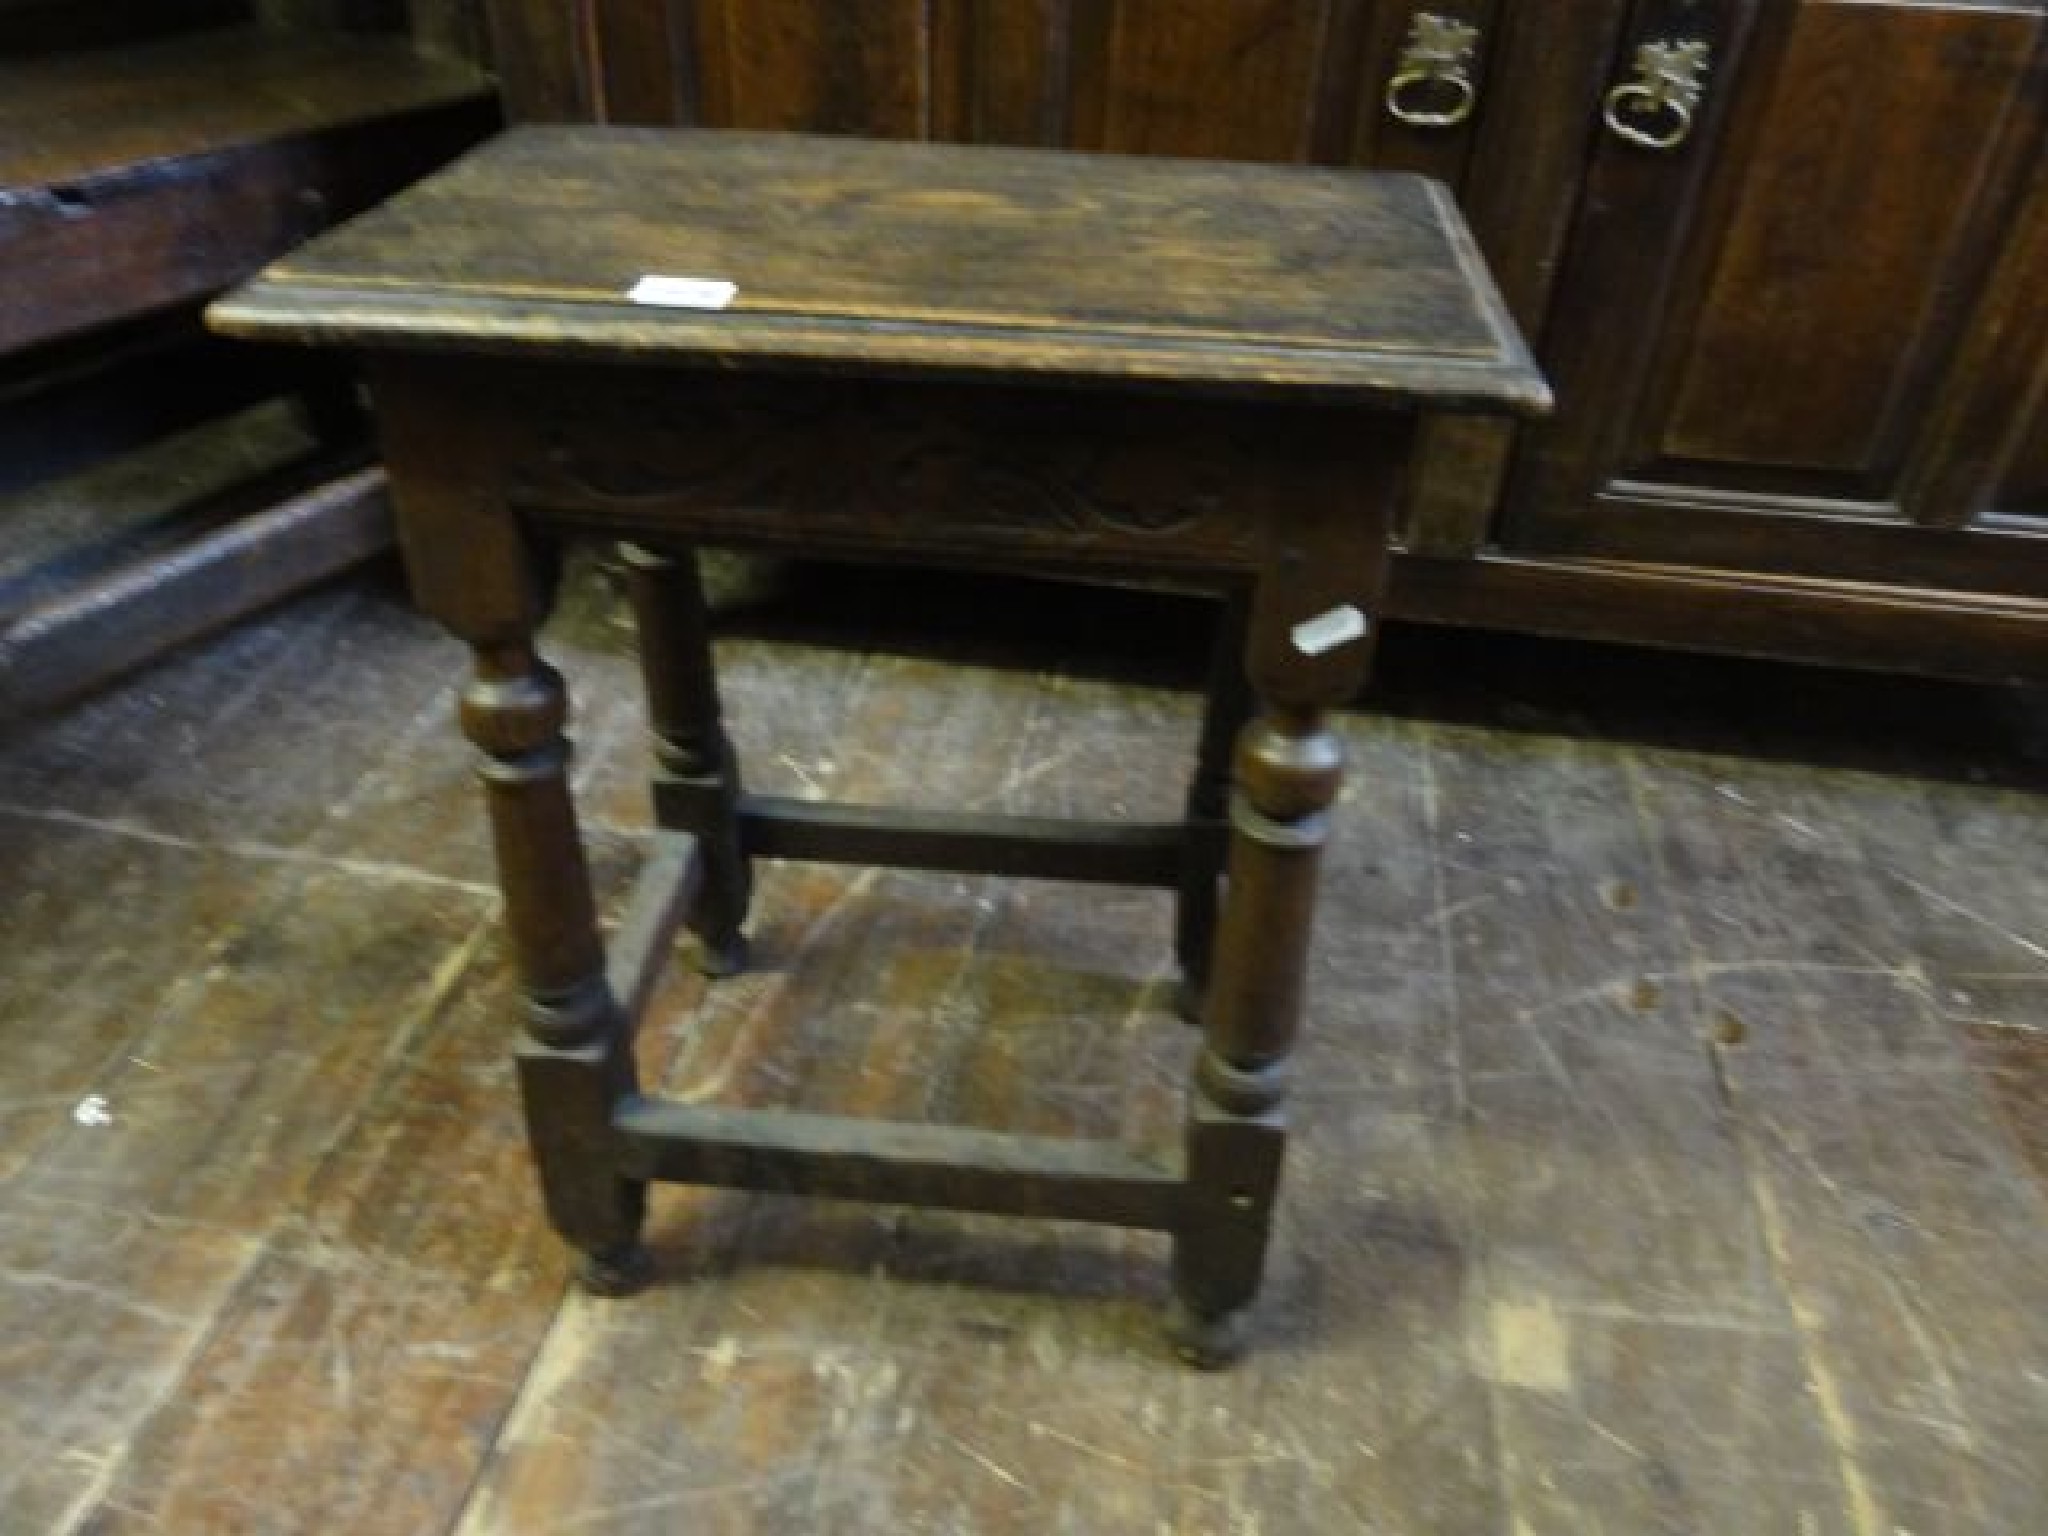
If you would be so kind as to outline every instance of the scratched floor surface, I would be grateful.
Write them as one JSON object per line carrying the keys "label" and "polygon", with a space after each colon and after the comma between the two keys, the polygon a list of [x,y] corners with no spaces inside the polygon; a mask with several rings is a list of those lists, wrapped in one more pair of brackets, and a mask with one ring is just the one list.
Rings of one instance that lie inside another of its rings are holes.
{"label": "scratched floor surface", "polygon": [[[1144,1235],[665,1190],[653,1209],[660,1284],[624,1305],[571,1297],[527,1181],[505,1051],[513,1008],[484,848],[447,706],[461,657],[373,578],[298,601],[0,743],[0,1532],[667,1533],[1400,1533],[1404,1536],[1881,1536],[2041,1532],[2048,1487],[2048,803],[2024,786],[2048,765],[2048,709],[2019,695],[1505,641],[1395,635],[1376,712],[1345,720],[1353,766],[1327,882],[1289,1183],[1256,1354],[1233,1374],[1190,1374],[1157,1341],[1163,1247]],[[643,1040],[646,1074],[680,1094],[1145,1140],[1171,1136],[1190,1040],[1165,1009],[1167,911],[1154,895],[787,866],[762,881],[753,973],[708,991],[680,968]],[[1158,597],[728,572],[727,695],[753,781],[770,790],[1050,813],[1171,814],[1192,729],[1200,613]],[[616,906],[646,826],[629,642],[586,571],[553,647],[579,691],[579,777],[602,890]]]}

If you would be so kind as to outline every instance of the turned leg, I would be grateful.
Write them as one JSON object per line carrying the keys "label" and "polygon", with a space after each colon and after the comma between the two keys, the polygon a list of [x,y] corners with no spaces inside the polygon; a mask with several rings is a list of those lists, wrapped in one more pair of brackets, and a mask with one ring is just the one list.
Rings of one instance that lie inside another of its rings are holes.
{"label": "turned leg", "polygon": [[581,1255],[580,1279],[594,1293],[623,1294],[644,1278],[648,1260],[640,1241],[645,1186],[616,1174],[610,1118],[615,1101],[636,1089],[628,1028],[608,988],[587,870],[567,781],[566,696],[559,676],[536,655],[529,638],[476,644],[474,678],[462,696],[464,734],[477,746],[510,937],[526,999],[526,1035],[516,1054],[527,1125],[551,1223]]}
{"label": "turned leg", "polygon": [[1180,973],[1177,1009],[1190,1024],[1200,1024],[1202,1000],[1210,969],[1226,851],[1233,748],[1254,704],[1245,669],[1245,639],[1248,620],[1247,594],[1238,589],[1225,599],[1218,623],[1206,692],[1195,769],[1189,788],[1184,816],[1190,835],[1176,905],[1175,950]]}
{"label": "turned leg", "polygon": [[751,868],[743,849],[738,813],[740,783],[735,756],[723,726],[700,574],[694,554],[627,545],[622,550],[636,619],[656,762],[654,793],[656,819],[662,826],[687,831],[699,839],[704,877],[688,925],[701,941],[700,968],[710,976],[731,975],[744,967],[746,955],[743,927],[751,897]]}
{"label": "turned leg", "polygon": [[1228,881],[1188,1128],[1189,1211],[1174,1241],[1175,1344],[1186,1358],[1205,1367],[1226,1363],[1242,1349],[1244,1312],[1259,1286],[1284,1149],[1288,1061],[1299,1026],[1320,854],[1342,771],[1342,749],[1319,708],[1293,709],[1268,704],[1262,716],[1244,729],[1237,752]]}
{"label": "turned leg", "polygon": [[1259,710],[1236,740],[1226,877],[1203,1007],[1203,1040],[1188,1108],[1186,1200],[1174,1242],[1174,1342],[1185,1358],[1204,1366],[1224,1365],[1244,1347],[1246,1310],[1259,1287],[1285,1150],[1289,1061],[1301,1024],[1320,859],[1342,778],[1343,754],[1326,712],[1356,696],[1369,672],[1375,632],[1370,614],[1385,577],[1387,512],[1393,505],[1410,422],[1366,417],[1348,426],[1344,443],[1332,455],[1298,454],[1270,486],[1272,543],[1250,598],[1243,667]]}

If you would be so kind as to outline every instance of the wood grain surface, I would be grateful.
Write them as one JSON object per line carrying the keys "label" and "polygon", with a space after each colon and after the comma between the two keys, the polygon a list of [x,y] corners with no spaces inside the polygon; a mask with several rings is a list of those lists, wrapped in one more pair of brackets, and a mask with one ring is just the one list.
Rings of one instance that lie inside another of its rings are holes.
{"label": "wood grain surface", "polygon": [[[360,221],[316,241],[210,311],[215,325],[236,335],[362,346],[523,349],[724,360],[756,368],[789,358],[838,359],[870,369],[927,367],[1285,385],[1392,393],[1423,402],[1540,410],[1549,398],[1446,191],[1422,178],[840,139],[610,128],[516,129]],[[737,295],[720,311],[633,304],[627,294],[648,274],[732,282]]]}
{"label": "wood grain surface", "polygon": [[402,40],[359,35],[283,34],[248,28],[183,37],[117,51],[0,62],[0,192],[148,170],[161,162],[283,140],[353,123],[471,100],[479,94],[480,78],[468,65],[418,54]]}
{"label": "wood grain surface", "polygon": [[[1141,1234],[677,1190],[656,1200],[657,1285],[623,1306],[571,1296],[534,1202],[504,1055],[513,992],[464,753],[445,719],[462,658],[393,592],[362,582],[299,601],[0,746],[0,1035],[11,1063],[0,1113],[0,1510],[8,1532],[819,1532],[1332,1532],[1885,1536],[2028,1531],[2048,1498],[2048,1174],[2038,1130],[2048,1082],[2048,908],[2039,781],[2048,741],[2038,700],[1981,690],[1408,633],[1388,637],[1375,712],[1343,719],[1354,785],[1337,810],[1263,1348],[1226,1376],[1188,1374],[1155,1341],[1160,1240]],[[1163,895],[795,864],[763,871],[753,972],[714,987],[673,966],[641,1044],[645,1080],[681,1098],[1145,1142],[1172,1133],[1192,1037],[1170,1013],[1170,915]],[[1202,610],[1165,597],[740,567],[715,583],[729,720],[758,790],[1049,815],[1173,816],[1196,721]],[[616,606],[586,569],[549,636],[583,703],[573,728],[601,898],[615,920],[649,824],[634,665]]]}

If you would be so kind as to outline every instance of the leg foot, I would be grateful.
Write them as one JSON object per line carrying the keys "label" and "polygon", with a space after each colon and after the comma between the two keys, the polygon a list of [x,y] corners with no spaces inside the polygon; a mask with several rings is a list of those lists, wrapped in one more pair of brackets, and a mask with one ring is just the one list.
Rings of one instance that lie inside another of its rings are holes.
{"label": "leg foot", "polygon": [[646,1286],[653,1276],[653,1258],[645,1245],[636,1240],[607,1250],[578,1254],[575,1275],[577,1284],[587,1294],[603,1298],[622,1298],[635,1294]]}
{"label": "leg foot", "polygon": [[1167,1337],[1177,1357],[1187,1364],[1203,1370],[1220,1370],[1237,1362],[1246,1351],[1249,1336],[1248,1308],[1241,1307],[1218,1314],[1197,1313],[1181,1298],[1176,1297],[1170,1304],[1166,1320]]}

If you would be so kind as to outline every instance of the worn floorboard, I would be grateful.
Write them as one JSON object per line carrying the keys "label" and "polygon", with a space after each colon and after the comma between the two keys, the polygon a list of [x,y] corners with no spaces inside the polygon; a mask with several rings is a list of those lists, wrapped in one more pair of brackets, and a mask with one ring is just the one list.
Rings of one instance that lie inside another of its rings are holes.
{"label": "worn floorboard", "polygon": [[[486,849],[448,713],[461,655],[370,577],[301,600],[0,742],[0,1533],[832,1532],[1834,1536],[2031,1535],[2048,1499],[2048,821],[2039,699],[1499,640],[1393,636],[1377,712],[1343,722],[1353,765],[1329,862],[1285,1202],[1254,1356],[1224,1376],[1184,1371],[1157,1339],[1166,1244],[1142,1233],[662,1189],[650,1223],[660,1283],[626,1304],[573,1296],[528,1184],[505,1048],[514,1012]],[[794,865],[763,871],[749,974],[711,986],[675,965],[640,1041],[645,1076],[677,1096],[1156,1142],[1174,1136],[1193,1036],[1170,1013],[1170,906],[1156,893]],[[1196,728],[1202,613],[1163,598],[731,567],[720,572],[727,704],[752,786],[769,792],[1053,815],[1171,816]],[[577,695],[578,777],[606,910],[622,902],[648,817],[630,644],[597,570],[581,569],[552,636]]]}

